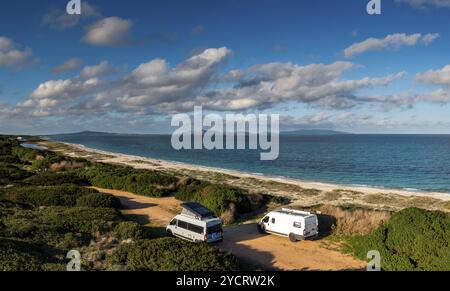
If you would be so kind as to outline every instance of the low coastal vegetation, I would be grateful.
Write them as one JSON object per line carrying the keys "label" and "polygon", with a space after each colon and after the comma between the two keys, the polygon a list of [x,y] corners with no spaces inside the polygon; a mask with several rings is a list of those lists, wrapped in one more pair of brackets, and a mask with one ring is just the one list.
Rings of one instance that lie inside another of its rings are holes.
{"label": "low coastal vegetation", "polygon": [[[177,178],[155,172],[133,170],[129,168],[92,163],[86,160],[65,157],[49,152],[23,148],[15,137],[0,137],[0,271],[26,271],[65,270],[68,262],[66,255],[71,250],[79,250],[83,255],[82,270],[112,270],[116,268],[127,270],[236,270],[238,265],[236,257],[209,246],[195,246],[170,238],[159,239],[155,238],[139,224],[129,221],[120,212],[120,201],[112,195],[101,193],[85,186],[93,186],[132,191],[143,195],[160,196],[176,190]],[[177,256],[169,256],[167,246],[172,244],[178,248]]]}
{"label": "low coastal vegetation", "polygon": [[[146,196],[159,197],[174,195],[178,200],[200,202],[222,217],[227,224],[257,214],[271,203],[278,206],[292,202],[288,198],[258,194],[244,189],[215,182],[210,182],[149,170],[140,170],[123,166],[98,163],[84,159],[66,157],[52,152],[23,148],[15,137],[0,137],[0,270],[65,270],[67,262],[66,255],[69,250],[76,249],[83,253],[82,270],[165,270],[220,271],[241,269],[241,263],[232,255],[207,245],[194,245],[175,239],[156,236],[151,230],[127,219],[121,213],[119,200],[112,195],[100,193],[90,186],[127,191]],[[397,213],[353,206],[337,206],[326,204],[306,208],[319,214],[319,221],[322,235],[334,237],[345,243],[345,250],[365,261],[368,250],[377,250],[381,253],[383,270],[450,270],[450,218],[447,214],[410,207]],[[325,194],[332,201],[336,196],[353,194],[339,190]],[[319,191],[309,191],[310,196],[320,195]],[[170,249],[178,249],[176,256]]]}
{"label": "low coastal vegetation", "polygon": [[144,170],[139,170],[129,167],[115,165],[101,164],[98,163],[78,170],[76,172],[80,177],[87,180],[91,185],[103,188],[121,190],[130,192],[141,195],[155,197],[161,197],[172,193],[176,188],[178,180],[176,177],[154,171]]}
{"label": "low coastal vegetation", "polygon": [[131,244],[125,244],[116,249],[108,259],[107,265],[109,270],[146,271],[222,271],[239,270],[239,264],[236,258],[230,254],[202,244],[194,244],[187,242],[170,238],[160,238],[149,240],[139,240]]}
{"label": "low coastal vegetation", "polygon": [[348,250],[353,253],[358,257],[364,260],[369,250],[376,250],[380,252],[381,256],[381,265],[383,270],[392,271],[401,271],[437,270],[446,271],[450,270],[450,218],[447,214],[415,208],[408,208],[394,214],[387,223],[383,224],[373,232],[367,235],[360,235],[347,238]]}

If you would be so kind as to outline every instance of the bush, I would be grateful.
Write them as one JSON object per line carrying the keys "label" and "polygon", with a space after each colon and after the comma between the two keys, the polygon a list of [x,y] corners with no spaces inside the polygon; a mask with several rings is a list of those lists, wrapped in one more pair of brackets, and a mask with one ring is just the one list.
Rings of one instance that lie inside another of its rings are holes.
{"label": "bush", "polygon": [[19,159],[24,162],[30,162],[36,159],[37,156],[39,152],[33,149],[25,148],[21,146],[13,146],[12,149],[12,154]]}
{"label": "bush", "polygon": [[100,193],[90,193],[92,194],[85,195],[77,199],[76,204],[77,206],[82,207],[91,207],[98,208],[96,207],[113,208],[120,208],[121,205],[120,200],[112,195],[108,194]]}
{"label": "bush", "polygon": [[0,238],[0,271],[42,271],[42,262],[38,254],[31,252],[30,246],[25,243],[11,240],[7,239]]}
{"label": "bush", "polygon": [[114,230],[114,235],[119,239],[124,240],[131,239],[135,240],[143,238],[143,230],[141,226],[137,223],[136,222],[132,222],[126,221],[128,222],[120,222],[116,227]]}
{"label": "bush", "polygon": [[177,192],[176,197],[178,200],[199,202],[219,216],[223,214],[230,209],[231,204],[235,205],[237,213],[245,213],[251,211],[252,209],[248,194],[242,190],[223,185],[217,185],[196,181],[188,186],[181,186]]}
{"label": "bush", "polygon": [[44,206],[75,206],[77,203],[77,199],[97,193],[99,193],[95,190],[86,188],[70,184],[64,184],[66,185],[54,186],[21,187],[16,187],[0,190],[0,198],[9,201],[22,204],[28,204],[35,207]]}
{"label": "bush", "polygon": [[73,184],[80,185],[84,186],[89,185],[89,182],[82,178],[81,178],[76,174],[71,172],[67,173],[59,173],[50,171],[46,171],[38,174],[27,179],[24,181],[32,185],[45,186],[58,186],[64,184]]}
{"label": "bush", "polygon": [[25,179],[31,176],[32,174],[14,165],[6,164],[0,164],[0,181],[1,185],[7,185],[11,183]]}
{"label": "bush", "polygon": [[44,222],[47,224],[53,225],[61,229],[66,232],[84,233],[88,234],[99,233],[105,233],[113,230],[116,224],[122,220],[121,214],[117,210],[110,208],[101,208],[79,207],[70,208],[60,207],[50,207],[40,211]]}
{"label": "bush", "polygon": [[364,260],[369,250],[379,250],[382,260],[382,268],[389,271],[402,270],[450,270],[450,217],[443,213],[414,208],[409,208],[394,214],[387,224],[381,226],[370,235],[352,237],[348,238],[348,242],[355,255]]}
{"label": "bush", "polygon": [[87,180],[93,185],[97,187],[127,191],[141,195],[155,197],[161,197],[172,191],[174,186],[178,180],[176,177],[155,171],[145,170],[138,170],[130,167],[102,164],[97,164],[88,168],[76,170],[79,175]]}
{"label": "bush", "polygon": [[121,246],[108,257],[108,264],[111,269],[117,266],[125,266],[127,270],[132,271],[231,271],[238,270],[238,266],[237,259],[232,255],[221,251],[216,248],[202,244],[194,244],[171,238],[161,238],[149,240],[141,240],[131,244],[126,244]]}

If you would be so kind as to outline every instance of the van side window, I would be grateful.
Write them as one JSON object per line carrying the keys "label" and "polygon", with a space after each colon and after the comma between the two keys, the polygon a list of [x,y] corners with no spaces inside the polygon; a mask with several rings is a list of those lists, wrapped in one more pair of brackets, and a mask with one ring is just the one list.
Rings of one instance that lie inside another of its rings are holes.
{"label": "van side window", "polygon": [[275,224],[275,220],[276,222],[275,218],[272,218],[271,223],[274,224]]}
{"label": "van side window", "polygon": [[301,228],[302,226],[301,222],[294,222],[293,226],[296,228]]}
{"label": "van side window", "polygon": [[267,223],[269,220],[269,216],[266,216],[262,221],[265,223]]}
{"label": "van side window", "polygon": [[175,219],[173,219],[170,223],[171,226],[177,225],[177,220]]}
{"label": "van side window", "polygon": [[203,234],[204,230],[204,228],[196,225],[190,224],[188,224],[188,230],[194,232],[198,234]]}
{"label": "van side window", "polygon": [[189,228],[188,227],[188,223],[184,222],[185,221],[178,220],[178,227],[185,229]]}

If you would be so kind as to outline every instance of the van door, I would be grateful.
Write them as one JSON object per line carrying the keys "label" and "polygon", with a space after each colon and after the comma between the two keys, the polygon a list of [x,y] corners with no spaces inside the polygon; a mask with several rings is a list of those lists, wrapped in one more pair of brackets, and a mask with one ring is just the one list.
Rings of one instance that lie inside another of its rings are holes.
{"label": "van door", "polygon": [[266,230],[274,232],[278,232],[277,229],[277,224],[276,226],[277,220],[277,218],[273,216],[271,216],[268,221],[266,225]]}
{"label": "van door", "polygon": [[314,236],[318,234],[317,219],[317,217],[312,216],[310,217],[306,217],[305,220],[305,224],[304,235],[305,237],[309,237]]}
{"label": "van door", "polygon": [[191,237],[189,237],[188,227],[188,223],[184,221],[180,220],[178,220],[178,225],[176,234],[183,237],[187,239],[191,239]]}

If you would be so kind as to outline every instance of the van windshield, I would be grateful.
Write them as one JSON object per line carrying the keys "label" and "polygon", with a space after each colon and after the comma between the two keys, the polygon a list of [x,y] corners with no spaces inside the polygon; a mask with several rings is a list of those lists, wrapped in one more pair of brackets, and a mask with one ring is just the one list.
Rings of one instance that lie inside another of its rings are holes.
{"label": "van windshield", "polygon": [[207,229],[207,234],[211,234],[215,233],[222,232],[222,225],[220,224],[216,224],[218,225],[209,226]]}

